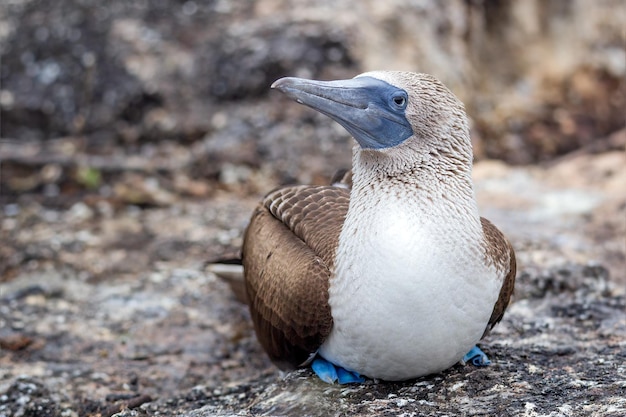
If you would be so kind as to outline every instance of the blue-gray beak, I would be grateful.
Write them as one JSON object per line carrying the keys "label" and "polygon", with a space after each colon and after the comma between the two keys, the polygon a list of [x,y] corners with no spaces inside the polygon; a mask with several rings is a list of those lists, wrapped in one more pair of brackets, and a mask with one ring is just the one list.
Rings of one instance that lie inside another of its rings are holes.
{"label": "blue-gray beak", "polygon": [[296,101],[329,116],[342,125],[357,141],[363,149],[382,149],[398,145],[413,135],[412,127],[406,118],[405,111],[409,98],[407,92],[384,81],[371,77],[364,76],[346,80],[328,81],[319,81],[288,77],[280,79],[273,83],[271,87],[277,89]]}

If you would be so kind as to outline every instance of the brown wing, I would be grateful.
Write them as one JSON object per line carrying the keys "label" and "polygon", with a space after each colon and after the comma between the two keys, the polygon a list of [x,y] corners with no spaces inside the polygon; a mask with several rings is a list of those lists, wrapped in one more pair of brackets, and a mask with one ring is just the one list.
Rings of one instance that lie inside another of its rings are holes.
{"label": "brown wing", "polygon": [[353,174],[351,169],[341,169],[336,171],[332,178],[330,183],[334,186],[350,189],[352,188],[353,180],[352,176]]}
{"label": "brown wing", "polygon": [[268,194],[255,211],[245,234],[242,253],[246,288],[252,317],[258,339],[270,357],[280,368],[287,369],[301,365],[318,349],[330,332],[333,323],[328,298],[328,288],[338,240],[348,207],[349,191],[335,187],[300,186],[283,188]]}
{"label": "brown wing", "polygon": [[516,271],[516,260],[514,250],[508,241],[500,231],[491,222],[486,219],[481,217],[481,222],[485,236],[486,260],[489,263],[495,264],[502,273],[503,279],[502,286],[499,295],[483,337],[501,320],[508,305],[512,294],[514,290]]}

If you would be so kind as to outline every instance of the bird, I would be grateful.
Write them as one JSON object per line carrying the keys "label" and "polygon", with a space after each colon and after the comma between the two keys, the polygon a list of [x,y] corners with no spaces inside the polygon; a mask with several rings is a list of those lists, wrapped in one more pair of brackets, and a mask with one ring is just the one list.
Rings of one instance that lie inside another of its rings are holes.
{"label": "bird", "polygon": [[285,370],[312,365],[314,371],[326,382],[362,382],[366,376],[375,380],[402,381],[440,372],[460,362],[471,361],[478,365],[490,364],[488,357],[475,345],[501,320],[510,301],[515,282],[516,264],[514,249],[499,229],[479,214],[471,175],[473,158],[468,119],[462,102],[441,82],[430,74],[395,71],[372,71],[345,80],[321,81],[285,76],[270,86],[293,100],[332,118],[346,129],[354,140],[351,170],[341,172],[331,185],[287,185],[269,192],[256,207],[244,235],[241,254],[246,297],[258,341],[275,364]]}

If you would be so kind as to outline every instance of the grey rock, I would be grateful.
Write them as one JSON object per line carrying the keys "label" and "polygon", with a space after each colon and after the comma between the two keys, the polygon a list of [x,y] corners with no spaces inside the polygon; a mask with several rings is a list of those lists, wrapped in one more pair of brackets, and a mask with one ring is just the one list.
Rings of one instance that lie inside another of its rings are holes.
{"label": "grey rock", "polygon": [[[362,8],[349,1],[308,0],[97,2],[89,0],[16,0],[0,5],[0,108],[2,112],[0,201],[0,416],[167,415],[177,416],[248,415],[410,415],[626,416],[625,209],[626,158],[624,154],[622,21],[616,0],[558,2],[364,1]],[[204,269],[207,260],[236,256],[249,217],[262,194],[283,183],[325,183],[335,170],[350,164],[350,138],[331,121],[284,101],[266,88],[275,76],[290,75],[323,78],[345,78],[367,69],[393,67],[434,72],[464,100],[474,121],[475,154],[525,163],[577,148],[576,152],[546,164],[513,167],[497,161],[479,161],[473,169],[481,212],[496,223],[514,243],[520,263],[515,298],[504,319],[481,344],[495,364],[484,369],[458,365],[440,374],[401,383],[373,382],[350,386],[330,386],[317,381],[308,369],[281,375],[268,360],[255,339],[246,307],[239,303],[226,284]],[[138,400],[131,409],[123,410],[129,399]]]}

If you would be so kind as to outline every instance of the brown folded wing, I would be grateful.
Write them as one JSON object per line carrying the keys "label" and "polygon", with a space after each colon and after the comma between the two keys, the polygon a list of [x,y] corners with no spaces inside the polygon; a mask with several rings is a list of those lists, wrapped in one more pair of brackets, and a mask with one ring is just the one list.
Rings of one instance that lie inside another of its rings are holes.
{"label": "brown folded wing", "polygon": [[495,265],[502,274],[503,280],[498,300],[495,305],[487,327],[483,336],[487,334],[503,317],[505,311],[508,306],[514,288],[516,272],[516,260],[514,250],[508,241],[500,231],[491,222],[486,219],[481,217],[481,221],[485,238],[486,256],[486,262]]}
{"label": "brown folded wing", "polygon": [[244,237],[243,252],[244,273],[251,314],[258,339],[270,357],[280,368],[287,369],[301,365],[318,349],[330,332],[333,323],[328,300],[328,289],[338,240],[348,207],[349,190],[330,186],[298,186],[279,189],[267,195],[255,211]]}

